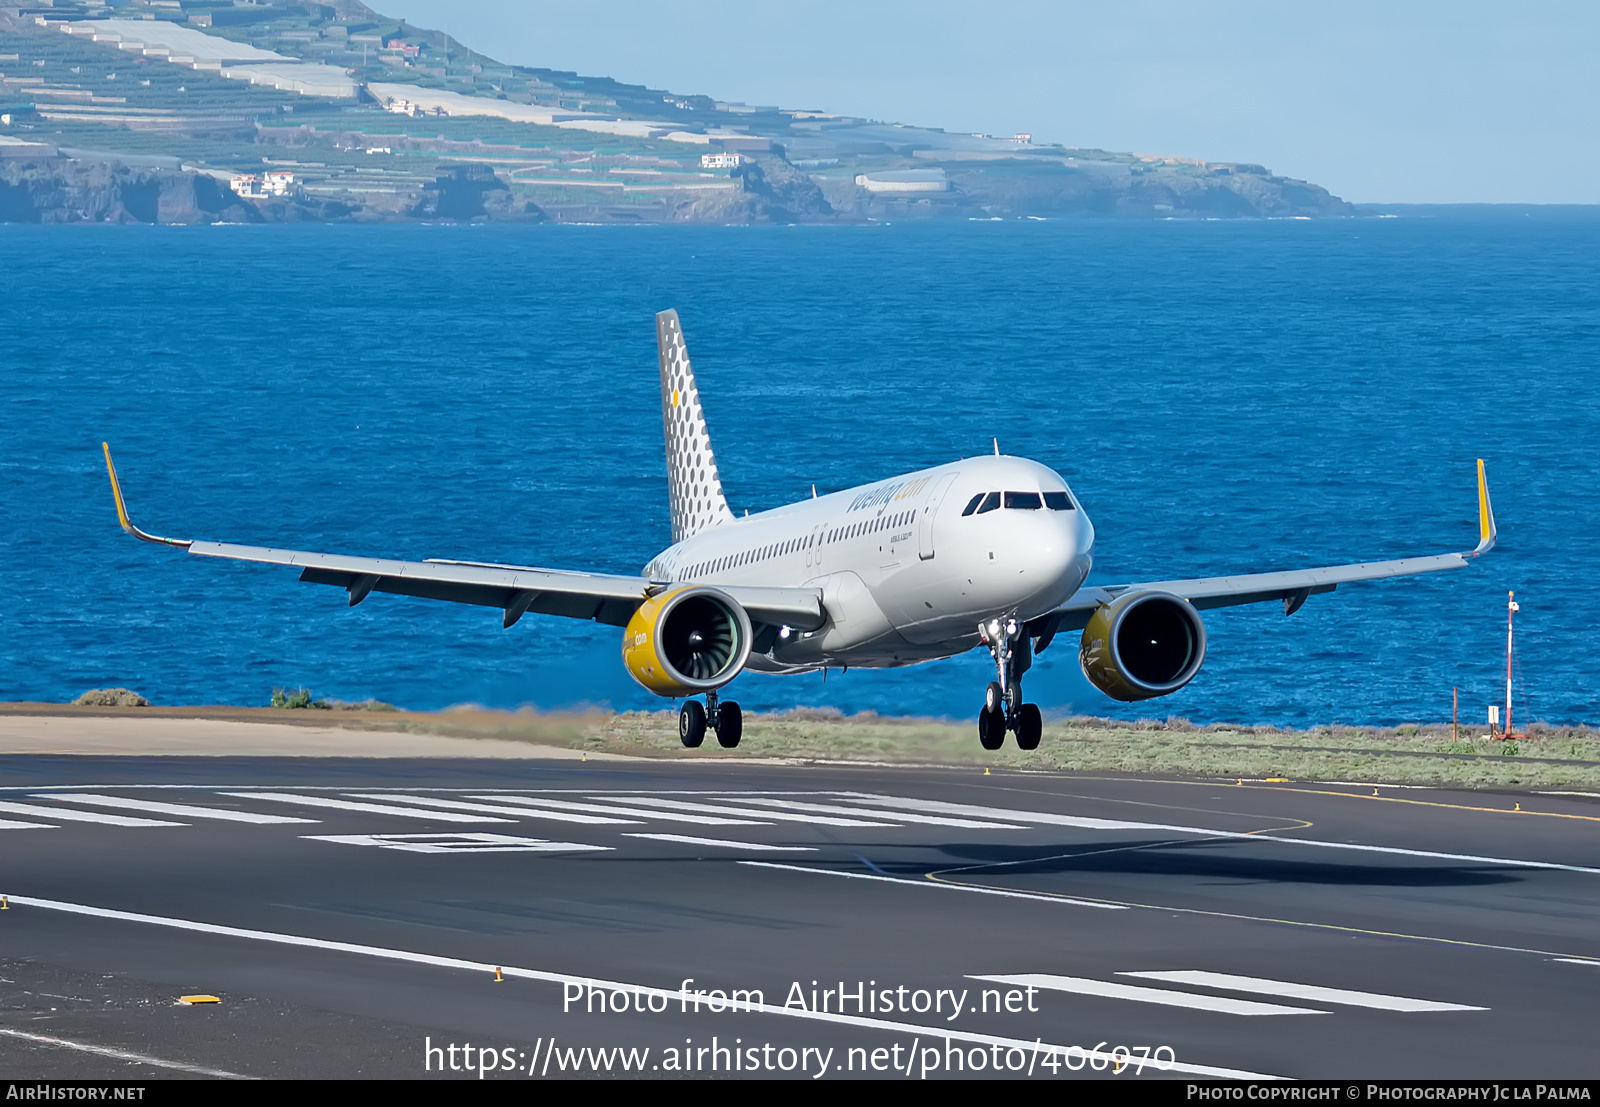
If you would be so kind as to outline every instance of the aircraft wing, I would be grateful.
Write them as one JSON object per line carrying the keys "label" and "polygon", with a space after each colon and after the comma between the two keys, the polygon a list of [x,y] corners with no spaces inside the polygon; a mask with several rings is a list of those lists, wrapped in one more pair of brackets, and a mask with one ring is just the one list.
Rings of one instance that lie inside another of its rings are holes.
{"label": "aircraft wing", "polygon": [[1478,460],[1480,542],[1471,551],[1375,562],[1253,574],[1108,585],[1082,589],[1061,607],[1028,622],[1027,632],[1041,641],[1036,648],[1043,649],[1058,631],[1083,629],[1098,608],[1129,592],[1153,590],[1180,596],[1200,610],[1276,600],[1282,600],[1285,616],[1296,612],[1310,595],[1331,592],[1340,584],[1399,577],[1462,568],[1494,546],[1497,535],[1482,462]]}
{"label": "aircraft wing", "polygon": [[[193,555],[300,568],[301,581],[345,587],[352,607],[377,591],[502,609],[504,627],[510,627],[526,612],[572,617],[624,627],[644,600],[672,586],[640,576],[590,573],[444,559],[405,561],[161,537],[142,532],[130,520],[108,446],[103,446],[122,530],[141,540],[184,550]],[[814,629],[824,621],[820,592],[814,588],[720,587],[744,607],[754,623]]]}

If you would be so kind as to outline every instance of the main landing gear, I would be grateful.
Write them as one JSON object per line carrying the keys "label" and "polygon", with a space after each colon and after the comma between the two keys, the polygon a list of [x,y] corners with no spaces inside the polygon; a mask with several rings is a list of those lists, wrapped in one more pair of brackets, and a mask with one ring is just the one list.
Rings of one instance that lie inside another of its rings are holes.
{"label": "main landing gear", "polygon": [[704,707],[696,700],[687,700],[680,709],[680,739],[686,748],[698,748],[702,743],[708,726],[715,731],[719,745],[726,749],[738,747],[742,734],[742,714],[737,702],[729,701],[719,704],[715,690],[706,692],[706,703]]}
{"label": "main landing gear", "polygon": [[1032,645],[1023,628],[1014,616],[988,620],[979,624],[980,637],[989,648],[995,661],[998,679],[987,686],[984,707],[979,716],[978,725],[980,743],[985,750],[998,750],[1002,746],[1007,730],[1015,731],[1017,746],[1023,750],[1036,750],[1042,737],[1042,716],[1036,704],[1022,702],[1021,677],[1032,664]]}

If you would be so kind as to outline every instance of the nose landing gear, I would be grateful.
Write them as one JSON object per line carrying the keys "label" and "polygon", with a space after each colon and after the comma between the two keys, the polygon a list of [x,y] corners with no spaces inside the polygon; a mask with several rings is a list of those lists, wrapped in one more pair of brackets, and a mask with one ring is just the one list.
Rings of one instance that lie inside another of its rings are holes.
{"label": "nose landing gear", "polygon": [[687,700],[680,709],[680,739],[685,748],[697,748],[702,744],[708,727],[716,733],[719,745],[725,748],[736,748],[742,738],[742,714],[738,704],[733,701],[719,702],[715,690],[706,692],[706,703],[704,707],[696,700]]}
{"label": "nose landing gear", "polygon": [[978,721],[980,743],[985,750],[999,750],[1003,744],[1007,730],[1015,731],[1018,748],[1025,750],[1037,749],[1042,735],[1042,716],[1036,704],[1022,702],[1021,677],[1032,664],[1032,647],[1024,629],[1013,615],[978,624],[980,637],[989,648],[996,664],[998,679],[987,686],[984,706]]}

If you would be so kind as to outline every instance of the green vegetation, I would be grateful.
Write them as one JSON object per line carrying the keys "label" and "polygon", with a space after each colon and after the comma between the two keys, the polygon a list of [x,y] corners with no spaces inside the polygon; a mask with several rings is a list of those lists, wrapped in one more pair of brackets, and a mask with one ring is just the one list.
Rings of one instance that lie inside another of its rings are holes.
{"label": "green vegetation", "polygon": [[390,704],[370,698],[362,701],[349,701],[316,699],[310,689],[301,687],[291,691],[277,686],[271,693],[270,707],[280,709],[310,709],[314,710],[395,713],[399,710]]}
{"label": "green vegetation", "polygon": [[329,705],[324,701],[314,699],[311,691],[305,687],[298,688],[291,692],[281,687],[273,688],[269,706],[281,709],[328,709]]}
{"label": "green vegetation", "polygon": [[1600,790],[1600,731],[1585,727],[1531,728],[1529,738],[1510,743],[1490,741],[1475,733],[1451,743],[1448,725],[1373,728],[1332,725],[1302,731],[1219,724],[1200,728],[1182,719],[1125,722],[1083,717],[1047,724],[1040,750],[1026,754],[1009,744],[996,754],[981,751],[972,725],[941,720],[888,718],[866,713],[847,718],[835,711],[806,709],[746,717],[742,746],[729,752],[708,744],[697,751],[684,750],[678,742],[675,712],[572,715],[463,709],[435,714],[402,714],[382,727],[423,733],[525,741],[567,748],[641,756],[732,759],[781,758],[828,761],[989,766],[1027,769],[1231,779],[1277,779],[1408,784],[1471,788]]}

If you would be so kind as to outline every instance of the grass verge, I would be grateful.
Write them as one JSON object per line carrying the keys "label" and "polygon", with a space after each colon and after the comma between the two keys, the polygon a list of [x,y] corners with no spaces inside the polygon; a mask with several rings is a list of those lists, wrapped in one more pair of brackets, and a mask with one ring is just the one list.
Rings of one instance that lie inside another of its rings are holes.
{"label": "grass verge", "polygon": [[1340,781],[1425,785],[1469,789],[1600,791],[1600,730],[1588,727],[1530,727],[1530,735],[1510,742],[1487,741],[1473,728],[1453,743],[1448,725],[1378,728],[1335,725],[1299,730],[1217,724],[1199,727],[1182,718],[1125,722],[1083,716],[1047,724],[1039,750],[1023,753],[1009,740],[1000,752],[980,749],[974,724],[937,719],[882,717],[870,712],[848,717],[828,708],[746,716],[743,742],[737,750],[722,750],[709,733],[701,750],[684,750],[678,740],[676,711],[557,713],[460,708],[431,713],[402,711],[371,702],[322,711],[213,706],[128,708],[29,703],[0,703],[0,714],[207,719],[517,741],[577,750],[660,758],[735,760],[766,758],[894,764],[937,764],[1162,776]]}
{"label": "grass verge", "polygon": [[821,710],[746,716],[743,741],[737,750],[720,750],[709,733],[702,750],[686,751],[679,745],[675,712],[570,715],[461,711],[424,715],[402,713],[393,722],[400,729],[445,735],[523,740],[578,749],[657,757],[780,758],[897,763],[984,765],[1053,770],[1207,777],[1280,778],[1418,784],[1460,788],[1600,790],[1600,732],[1589,728],[1543,728],[1529,738],[1495,743],[1476,736],[1452,743],[1449,726],[1380,728],[1330,726],[1300,731],[1262,727],[1194,726],[1183,720],[1122,722],[1084,717],[1048,724],[1039,750],[1023,753],[1009,739],[1004,749],[992,753],[979,748],[975,726],[941,720],[888,718],[866,713],[848,718]]}

